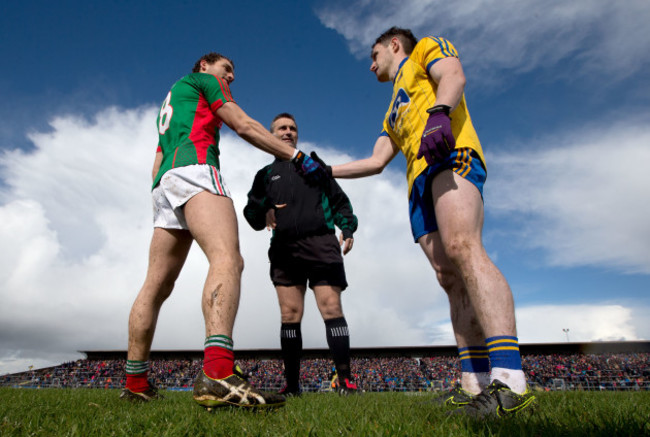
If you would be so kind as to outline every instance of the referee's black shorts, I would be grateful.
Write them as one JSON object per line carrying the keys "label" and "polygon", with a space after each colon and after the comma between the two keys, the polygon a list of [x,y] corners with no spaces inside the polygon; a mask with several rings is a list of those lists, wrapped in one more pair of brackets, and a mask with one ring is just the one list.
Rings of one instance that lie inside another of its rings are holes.
{"label": "referee's black shorts", "polygon": [[334,234],[325,234],[288,242],[278,241],[274,239],[269,250],[269,258],[271,263],[270,272],[271,280],[275,286],[292,286],[305,285],[312,289],[316,286],[325,285],[340,287],[341,291],[347,288],[347,282],[339,242]]}

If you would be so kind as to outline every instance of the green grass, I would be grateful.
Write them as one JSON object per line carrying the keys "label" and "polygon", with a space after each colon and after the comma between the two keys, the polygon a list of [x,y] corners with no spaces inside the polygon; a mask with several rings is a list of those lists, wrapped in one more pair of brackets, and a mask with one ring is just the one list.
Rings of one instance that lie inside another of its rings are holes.
{"label": "green grass", "polygon": [[131,404],[118,399],[119,390],[81,389],[23,389],[1,388],[0,393],[0,436],[203,436],[408,436],[432,435],[439,436],[494,436],[637,436],[650,435],[650,392],[555,392],[538,394],[538,407],[534,414],[526,414],[496,421],[476,422],[464,418],[446,417],[445,410],[425,403],[434,394],[377,393],[343,397],[332,393],[306,394],[299,398],[290,398],[286,407],[272,411],[255,412],[226,407],[209,413],[194,403],[189,392],[164,392],[166,399],[146,404]]}

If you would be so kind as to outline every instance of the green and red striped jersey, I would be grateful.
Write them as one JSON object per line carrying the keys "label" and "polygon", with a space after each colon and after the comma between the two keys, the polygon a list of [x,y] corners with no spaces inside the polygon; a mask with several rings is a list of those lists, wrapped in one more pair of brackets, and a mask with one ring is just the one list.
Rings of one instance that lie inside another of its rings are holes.
{"label": "green and red striped jersey", "polygon": [[157,122],[159,135],[158,150],[163,152],[163,159],[159,170],[154,180],[152,189],[158,184],[163,174],[170,169],[195,164],[207,164],[212,165],[219,169],[219,130],[224,122],[217,116],[216,112],[225,102],[234,102],[227,82],[211,74],[203,73],[192,73],[182,78],[173,85],[161,107]]}

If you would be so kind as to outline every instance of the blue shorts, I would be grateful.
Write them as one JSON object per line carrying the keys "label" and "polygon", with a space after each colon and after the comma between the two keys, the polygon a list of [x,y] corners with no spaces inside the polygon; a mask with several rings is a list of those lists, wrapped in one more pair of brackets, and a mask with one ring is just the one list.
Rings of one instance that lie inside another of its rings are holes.
{"label": "blue shorts", "polygon": [[409,199],[409,214],[413,236],[416,243],[418,239],[424,235],[438,230],[431,192],[431,183],[434,177],[443,170],[450,169],[462,177],[474,184],[483,197],[483,186],[487,176],[485,168],[481,160],[476,152],[467,148],[462,148],[454,150],[444,162],[426,168],[414,181]]}

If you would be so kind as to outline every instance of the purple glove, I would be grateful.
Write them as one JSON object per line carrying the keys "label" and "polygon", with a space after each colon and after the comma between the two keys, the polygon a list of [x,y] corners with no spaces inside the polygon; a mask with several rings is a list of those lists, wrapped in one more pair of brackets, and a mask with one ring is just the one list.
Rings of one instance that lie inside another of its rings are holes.
{"label": "purple glove", "polygon": [[310,152],[310,157],[320,165],[326,172],[329,178],[332,178],[332,167],[328,165],[319,157],[315,151]]}
{"label": "purple glove", "polygon": [[300,150],[292,160],[298,172],[307,182],[317,184],[329,178],[329,177],[325,169],[317,162]]}
{"label": "purple glove", "polygon": [[422,135],[421,143],[417,157],[419,159],[423,157],[429,165],[434,165],[435,162],[440,162],[448,157],[455,147],[455,140],[451,128],[449,113],[450,107],[445,105],[437,105],[427,111],[430,115],[428,119]]}

